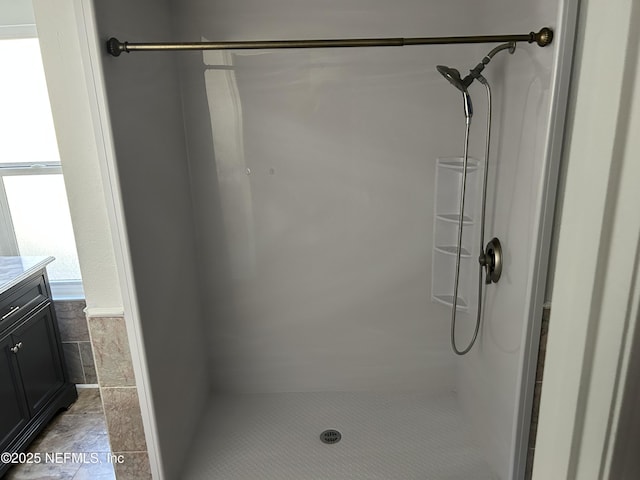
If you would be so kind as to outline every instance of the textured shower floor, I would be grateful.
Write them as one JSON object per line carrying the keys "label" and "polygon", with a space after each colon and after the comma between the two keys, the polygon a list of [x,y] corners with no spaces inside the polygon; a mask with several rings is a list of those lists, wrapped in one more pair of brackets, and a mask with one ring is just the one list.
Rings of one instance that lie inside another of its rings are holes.
{"label": "textured shower floor", "polygon": [[[433,480],[446,479],[477,480],[493,479],[477,445],[473,443],[454,396],[435,397],[417,394],[316,393],[287,393],[230,396],[213,402],[197,437],[183,478],[190,480],[317,480],[324,479],[347,480]],[[338,429],[342,434],[342,441],[332,445],[323,444],[319,437],[321,432],[330,428]]]}

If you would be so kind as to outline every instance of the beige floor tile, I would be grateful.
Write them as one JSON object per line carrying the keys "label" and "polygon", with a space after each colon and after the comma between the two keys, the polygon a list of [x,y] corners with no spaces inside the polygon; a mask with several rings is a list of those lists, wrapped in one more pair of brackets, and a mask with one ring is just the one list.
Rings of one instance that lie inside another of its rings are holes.
{"label": "beige floor tile", "polygon": [[99,389],[95,388],[83,388],[78,390],[78,398],[74,404],[69,409],[66,413],[69,414],[80,414],[103,413],[103,409]]}
{"label": "beige floor tile", "polygon": [[108,461],[107,456],[109,454],[99,454],[99,463],[94,464],[90,463],[82,465],[72,480],[115,480],[115,474],[113,464]]}
{"label": "beige floor tile", "polygon": [[46,463],[38,464],[26,464],[16,465],[9,470],[4,478],[7,480],[67,480],[73,479],[80,467],[80,464],[66,463],[62,464]]}
{"label": "beige floor tile", "polygon": [[[10,480],[115,480],[114,466],[107,459],[110,449],[105,418],[98,389],[80,389],[78,400],[65,412],[60,412],[30,446],[28,451],[41,454],[42,463],[18,465],[9,470],[4,478]],[[74,459],[65,460],[54,456],[66,453],[77,454],[86,454]]]}

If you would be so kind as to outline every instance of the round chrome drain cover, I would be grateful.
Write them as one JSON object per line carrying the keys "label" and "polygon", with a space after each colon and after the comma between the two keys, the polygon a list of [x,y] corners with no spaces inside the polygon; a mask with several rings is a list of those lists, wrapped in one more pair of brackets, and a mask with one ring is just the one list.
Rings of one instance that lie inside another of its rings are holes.
{"label": "round chrome drain cover", "polygon": [[329,429],[324,431],[320,434],[320,438],[323,443],[328,444],[334,444],[340,441],[342,437],[341,433],[334,429]]}

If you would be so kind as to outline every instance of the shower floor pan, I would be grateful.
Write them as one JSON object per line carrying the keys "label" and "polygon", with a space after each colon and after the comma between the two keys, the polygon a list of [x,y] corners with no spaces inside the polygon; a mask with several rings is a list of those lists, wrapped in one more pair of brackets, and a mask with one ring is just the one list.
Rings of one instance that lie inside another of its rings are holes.
{"label": "shower floor pan", "polygon": [[[318,393],[283,393],[228,396],[213,401],[195,441],[183,478],[190,480],[314,480],[325,479],[348,480],[486,480],[494,479],[458,408],[454,395],[436,397],[418,394]],[[327,429],[336,429],[343,435],[338,443],[324,444],[319,437]]]}

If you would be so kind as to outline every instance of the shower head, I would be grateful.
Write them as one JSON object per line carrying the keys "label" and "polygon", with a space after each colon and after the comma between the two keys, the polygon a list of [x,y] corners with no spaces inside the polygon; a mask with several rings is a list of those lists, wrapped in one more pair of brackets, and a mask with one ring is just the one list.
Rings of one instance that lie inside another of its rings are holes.
{"label": "shower head", "polygon": [[473,109],[471,99],[468,90],[468,85],[473,81],[472,77],[468,76],[463,80],[460,75],[459,70],[442,65],[438,65],[437,68],[438,72],[442,74],[450,83],[462,92],[465,115],[468,123],[473,115]]}
{"label": "shower head", "polygon": [[461,78],[460,73],[457,69],[448,67],[443,65],[438,65],[437,68],[438,72],[442,74],[448,81],[462,92],[467,91],[467,87],[463,82]]}
{"label": "shower head", "polygon": [[513,54],[515,50],[516,46],[515,42],[510,42],[500,45],[491,50],[476,67],[470,70],[470,72],[465,78],[461,78],[460,72],[456,69],[442,65],[437,65],[437,71],[441,74],[454,86],[462,92],[465,114],[468,124],[473,114],[473,110],[470,96],[468,92],[468,88],[474,80],[478,79],[481,83],[486,85],[486,79],[480,74],[485,67],[497,53],[508,48],[509,53]]}

